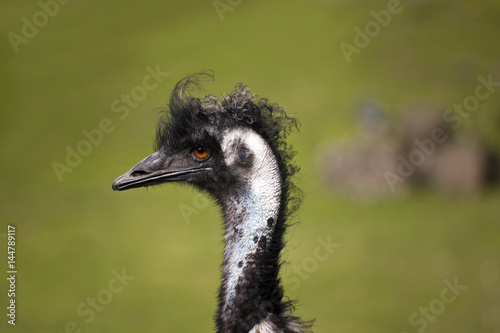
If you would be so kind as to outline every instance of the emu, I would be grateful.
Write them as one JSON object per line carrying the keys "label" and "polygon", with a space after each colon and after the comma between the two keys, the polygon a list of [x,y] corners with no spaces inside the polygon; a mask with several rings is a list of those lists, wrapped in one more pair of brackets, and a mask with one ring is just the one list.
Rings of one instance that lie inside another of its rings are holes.
{"label": "emu", "polygon": [[262,332],[299,333],[309,329],[313,322],[304,322],[292,314],[293,302],[285,297],[280,281],[279,274],[281,264],[280,253],[284,245],[283,239],[288,219],[300,205],[301,191],[292,183],[292,176],[299,170],[292,162],[295,153],[285,139],[297,125],[297,121],[291,117],[280,107],[252,94],[246,86],[239,84],[231,94],[218,99],[211,94],[202,99],[192,96],[192,90],[200,87],[202,81],[214,79],[211,73],[199,73],[185,78],[178,82],[170,95],[168,106],[162,112],[157,127],[155,153],[143,159],[129,171],[115,180],[112,186],[113,190],[119,191],[171,182],[187,183],[207,193],[221,206],[225,223],[225,243],[221,285],[218,296],[218,309],[215,317],[217,332]]}

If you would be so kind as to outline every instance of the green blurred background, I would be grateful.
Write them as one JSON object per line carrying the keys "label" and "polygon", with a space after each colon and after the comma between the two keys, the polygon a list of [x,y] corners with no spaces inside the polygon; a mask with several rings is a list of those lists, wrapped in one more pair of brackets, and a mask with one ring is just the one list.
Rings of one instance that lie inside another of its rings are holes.
{"label": "green blurred background", "polygon": [[[285,282],[290,297],[299,299],[296,314],[306,319],[316,318],[315,332],[500,332],[499,225],[500,190],[492,188],[475,195],[453,197],[427,190],[379,200],[359,200],[322,187],[317,165],[326,143],[355,139],[359,134],[354,115],[356,102],[365,96],[374,96],[385,104],[390,115],[397,115],[405,106],[415,103],[434,103],[447,109],[475,91],[478,75],[500,77],[500,3],[496,1],[401,1],[402,11],[348,63],[341,50],[341,42],[353,44],[355,29],[374,19],[369,11],[387,9],[388,1],[309,0],[297,1],[221,1],[226,11],[219,15],[212,1],[158,1],[127,2],[115,1],[72,1],[59,7],[58,12],[14,50],[8,33],[21,34],[26,21],[43,20],[41,3],[33,1],[1,1],[0,6],[0,83],[1,87],[0,158],[0,231],[2,276],[6,276],[6,236],[8,223],[17,227],[17,327],[6,324],[7,283],[1,279],[1,332],[63,332],[71,321],[83,332],[201,332],[212,331],[222,249],[220,216],[215,205],[203,206],[192,189],[176,186],[112,193],[111,182],[151,151],[158,108],[165,105],[168,92],[184,75],[208,69],[215,70],[216,81],[204,87],[213,94],[229,93],[239,81],[248,85],[254,93],[278,103],[301,121],[301,131],[289,138],[299,152],[295,160],[303,168],[298,183],[306,194],[299,221],[287,235]],[[500,99],[498,90],[459,129],[476,133],[492,150],[499,146],[497,121]],[[68,146],[73,148],[86,139],[82,131],[96,129],[103,118],[109,118],[114,126],[81,162],[59,180],[52,167],[54,161],[65,164]],[[123,119],[112,111],[111,103],[141,84],[149,66],[170,73]],[[442,310],[439,306],[442,292],[455,278],[468,288]],[[109,300],[108,284],[121,268],[135,278]],[[76,311],[97,295],[107,303],[91,318]],[[330,239],[339,246],[323,261],[313,257],[320,240]],[[417,325],[409,322],[410,315],[431,305],[439,314]],[[196,207],[187,221],[179,207]]]}

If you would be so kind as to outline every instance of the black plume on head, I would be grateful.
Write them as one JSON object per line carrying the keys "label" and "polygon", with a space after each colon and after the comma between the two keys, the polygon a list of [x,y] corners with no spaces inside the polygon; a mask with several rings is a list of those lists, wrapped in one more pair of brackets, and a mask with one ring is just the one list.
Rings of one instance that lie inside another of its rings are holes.
{"label": "black plume on head", "polygon": [[[299,169],[291,162],[296,153],[285,141],[294,128],[298,129],[298,123],[296,119],[288,116],[284,110],[277,104],[269,103],[267,99],[253,95],[248,87],[240,83],[236,86],[234,91],[228,95],[223,96],[219,99],[213,95],[206,95],[204,99],[192,96],[193,91],[201,88],[203,82],[214,80],[213,72],[203,72],[188,76],[179,81],[170,95],[168,106],[162,112],[157,128],[155,150],[160,150],[164,147],[175,147],[179,148],[192,142],[193,138],[216,134],[220,136],[226,129],[240,127],[247,127],[251,128],[265,139],[276,156],[280,169],[284,191],[285,208],[291,200],[294,203],[286,213],[291,213],[300,203],[301,192],[291,183],[291,178]],[[291,197],[292,190],[297,194]]]}
{"label": "black plume on head", "polygon": [[[188,151],[194,147],[209,147],[219,154],[212,153],[210,169],[210,176],[200,177],[195,184],[198,188],[205,189],[223,204],[225,199],[238,190],[238,181],[224,181],[238,179],[229,170],[232,166],[226,166],[227,156],[223,156],[221,144],[229,129],[251,129],[263,138],[272,150],[279,167],[281,184],[281,199],[276,219],[271,218],[266,221],[268,228],[272,228],[268,236],[273,240],[266,246],[266,237],[260,240],[263,244],[259,247],[266,250],[254,252],[249,258],[258,268],[251,265],[246,267],[256,274],[244,274],[244,283],[240,284],[255,286],[232,300],[232,318],[224,309],[225,296],[224,282],[221,287],[219,297],[219,312],[216,319],[219,332],[227,331],[228,327],[248,331],[268,316],[276,326],[281,328],[283,332],[298,332],[294,329],[286,328],[289,321],[296,323],[295,327],[308,327],[307,323],[301,323],[299,319],[291,315],[293,304],[285,299],[279,278],[280,254],[284,243],[283,238],[287,225],[287,219],[300,205],[302,193],[292,182],[292,176],[299,170],[292,162],[295,152],[286,141],[289,134],[299,126],[295,118],[289,117],[279,105],[271,103],[266,99],[253,95],[248,87],[239,83],[232,92],[219,98],[213,95],[207,95],[203,98],[193,96],[193,92],[196,88],[200,89],[203,82],[213,80],[213,72],[204,72],[189,76],[179,81],[170,95],[168,106],[163,109],[157,127],[155,150],[162,151],[166,155],[180,151]],[[220,187],[215,193],[207,190],[214,184],[226,183],[230,185]],[[226,224],[230,233],[234,232],[230,224]],[[225,180],[221,174],[230,175]]]}

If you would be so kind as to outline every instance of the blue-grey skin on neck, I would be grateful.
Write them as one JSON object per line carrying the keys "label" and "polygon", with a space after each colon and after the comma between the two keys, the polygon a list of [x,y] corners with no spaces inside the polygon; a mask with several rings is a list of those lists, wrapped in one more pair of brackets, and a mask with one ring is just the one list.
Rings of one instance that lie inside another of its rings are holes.
{"label": "blue-grey skin on neck", "polygon": [[[239,168],[242,181],[237,195],[226,199],[223,203],[224,214],[226,218],[226,227],[223,280],[224,298],[221,313],[230,315],[235,298],[246,291],[241,288],[257,288],[258,286],[244,285],[247,279],[246,274],[255,274],[254,270],[258,267],[253,260],[258,251],[266,251],[272,239],[272,235],[279,212],[281,196],[281,184],[279,168],[274,154],[265,140],[252,130],[238,128],[226,132],[223,136],[222,149],[226,165],[231,168]],[[247,165],[238,166],[244,158],[251,160]]]}

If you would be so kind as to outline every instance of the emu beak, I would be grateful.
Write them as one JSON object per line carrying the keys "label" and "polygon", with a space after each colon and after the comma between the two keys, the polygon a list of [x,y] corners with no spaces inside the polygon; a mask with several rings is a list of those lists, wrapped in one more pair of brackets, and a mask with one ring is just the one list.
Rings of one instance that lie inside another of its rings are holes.
{"label": "emu beak", "polygon": [[113,190],[118,191],[141,187],[156,185],[167,182],[177,181],[182,180],[178,177],[185,175],[212,169],[204,167],[188,168],[177,168],[172,166],[173,158],[168,158],[158,152],[157,152],[141,160],[139,163],[126,173],[115,180],[112,185]]}

